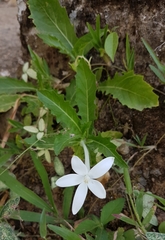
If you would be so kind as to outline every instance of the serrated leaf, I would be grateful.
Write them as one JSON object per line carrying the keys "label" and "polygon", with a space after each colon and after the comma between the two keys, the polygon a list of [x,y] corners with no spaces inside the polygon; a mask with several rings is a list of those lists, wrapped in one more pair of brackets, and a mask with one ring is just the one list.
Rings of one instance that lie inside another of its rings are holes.
{"label": "serrated leaf", "polygon": [[69,102],[65,101],[63,97],[64,96],[59,94],[55,91],[51,91],[43,90],[37,93],[40,100],[47,108],[51,110],[52,114],[56,116],[57,121],[61,123],[61,125],[67,128],[71,128],[70,129],[73,133],[74,134],[78,133],[79,135],[81,132],[80,125],[80,121],[74,109],[70,106]]}
{"label": "serrated leaf", "polygon": [[72,143],[73,145],[74,140],[75,142],[77,138],[77,136],[72,135],[70,131],[66,131],[62,132],[55,136],[54,146],[54,150],[56,155],[59,155],[62,150],[66,147],[69,147]]}
{"label": "serrated leaf", "polygon": [[158,96],[153,92],[153,88],[147,83],[143,80],[143,76],[141,75],[135,75],[133,71],[129,71],[122,74],[124,75],[118,75],[120,74],[116,73],[113,79],[109,79],[99,85],[98,90],[103,91],[101,92],[106,92],[106,94],[112,94],[114,98],[117,98],[123,105],[127,105],[129,108],[133,108],[137,110],[141,111],[145,108],[149,108],[153,107],[158,106]]}
{"label": "serrated leaf", "polygon": [[0,94],[7,94],[5,93],[12,94],[22,92],[35,91],[36,91],[36,90],[32,84],[28,83],[26,83],[23,81],[12,78],[6,77],[0,77]]}
{"label": "serrated leaf", "polygon": [[7,111],[14,106],[15,102],[19,97],[19,95],[7,95],[3,94],[5,95],[0,95],[0,112],[5,112]]}
{"label": "serrated leaf", "polygon": [[104,138],[100,136],[91,136],[88,138],[89,142],[88,146],[92,148],[94,150],[98,148],[98,150],[99,152],[104,154],[106,158],[107,157],[114,156],[115,158],[115,164],[122,168],[125,167],[123,168],[127,167],[127,165],[122,158],[116,151],[116,147],[113,143],[112,144],[108,138]]}
{"label": "serrated leaf", "polygon": [[96,107],[94,102],[96,97],[96,81],[95,76],[92,72],[87,62],[83,59],[81,59],[79,63],[77,68],[76,79],[76,99],[79,110],[78,114],[80,115],[83,124],[84,123],[93,122],[95,118],[95,107]]}
{"label": "serrated leaf", "polygon": [[103,225],[104,225],[113,220],[114,218],[113,214],[119,214],[122,210],[124,206],[125,200],[124,198],[118,198],[118,199],[108,202],[103,208],[101,213],[101,217],[100,220]]}
{"label": "serrated leaf", "polygon": [[53,231],[57,234],[61,236],[64,240],[81,240],[81,238],[75,233],[65,228],[59,227],[54,225],[50,225],[49,223],[48,228]]}
{"label": "serrated leaf", "polygon": [[29,0],[29,6],[31,13],[31,17],[33,20],[40,34],[40,37],[44,39],[45,42],[45,39],[48,45],[49,41],[51,46],[53,40],[53,45],[61,50],[67,54],[70,54],[71,57],[73,57],[71,52],[73,48],[73,46],[77,40],[77,38],[73,27],[71,24],[65,8],[60,6],[59,1],[57,0],[49,0],[45,1],[41,0]]}
{"label": "serrated leaf", "polygon": [[90,232],[97,227],[98,227],[96,223],[92,220],[88,219],[85,220],[79,223],[80,224],[76,227],[75,232],[78,234],[87,233],[85,232]]}
{"label": "serrated leaf", "polygon": [[112,61],[113,63],[114,61],[114,59],[118,45],[118,36],[116,32],[111,32],[107,37],[105,41],[105,46],[104,44],[105,51]]}

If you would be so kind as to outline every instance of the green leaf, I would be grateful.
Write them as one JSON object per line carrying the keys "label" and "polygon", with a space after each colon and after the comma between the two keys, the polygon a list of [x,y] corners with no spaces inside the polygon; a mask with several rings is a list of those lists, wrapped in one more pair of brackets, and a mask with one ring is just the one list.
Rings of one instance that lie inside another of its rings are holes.
{"label": "green leaf", "polygon": [[40,218],[39,227],[40,236],[45,239],[47,235],[47,232],[46,219],[45,209],[43,209],[42,213]]}
{"label": "green leaf", "polygon": [[108,240],[113,239],[109,237],[109,234],[107,230],[106,232],[106,230],[102,228],[98,228],[95,235],[96,235],[96,236],[95,240],[102,240],[100,239],[104,240]]}
{"label": "green leaf", "polygon": [[52,208],[36,194],[32,191],[24,186],[17,180],[12,176],[10,174],[7,170],[5,171],[2,169],[0,169],[0,181],[1,181],[9,187],[12,191],[16,193],[21,197],[30,203],[31,203],[37,207],[43,209],[45,208],[47,211],[52,212]]}
{"label": "green leaf", "polygon": [[165,221],[164,221],[162,222],[161,222],[158,228],[159,232],[161,233],[165,233]]}
{"label": "green leaf", "polygon": [[36,153],[32,151],[30,153],[35,167],[42,181],[43,186],[46,194],[52,207],[53,207],[55,213],[57,213],[57,209],[55,205],[53,197],[52,192],[49,181],[47,172],[46,171],[42,163],[38,158]]}
{"label": "green leaf", "polygon": [[24,82],[23,80],[19,80],[7,77],[0,77],[0,94],[4,94],[9,93],[7,94],[12,94],[20,92],[37,91],[36,90],[32,84]]}
{"label": "green leaf", "polygon": [[131,240],[129,239],[134,240],[136,240],[134,230],[132,229],[128,229],[130,230],[125,231],[123,235],[124,235],[125,239],[126,240]]}
{"label": "green leaf", "polygon": [[[73,27],[71,24],[65,8],[61,7],[58,0],[49,0],[45,1],[41,0],[29,0],[29,7],[31,12],[31,16],[30,16],[33,20],[36,27],[40,34],[40,36],[48,45],[50,42],[50,46],[54,45],[53,46],[58,48],[64,53],[69,54],[73,59],[72,52],[73,46],[77,40],[77,38]],[[53,45],[52,43],[53,40]]]}
{"label": "green leaf", "polygon": [[133,70],[134,68],[134,58],[135,52],[134,54],[134,49],[131,49],[130,46],[128,35],[127,33],[126,38],[126,69],[129,70]]}
{"label": "green leaf", "polygon": [[123,169],[124,181],[126,186],[127,194],[131,195],[133,191],[130,177],[129,168],[125,168]]}
{"label": "green leaf", "polygon": [[63,200],[63,215],[65,219],[67,219],[69,215],[71,203],[74,191],[74,187],[68,187],[64,189],[63,194],[64,195]]}
{"label": "green leaf", "polygon": [[57,175],[59,176],[63,176],[65,174],[64,170],[64,166],[61,160],[57,157],[55,157],[54,162],[54,168],[56,172]]}
{"label": "green leaf", "polygon": [[81,240],[81,238],[75,233],[65,228],[59,227],[54,225],[50,225],[49,223],[48,228],[53,231],[60,236],[65,240]]}
{"label": "green leaf", "polygon": [[118,45],[118,36],[116,32],[111,32],[107,37],[105,41],[105,46],[104,44],[105,51],[112,61],[113,63],[114,61],[114,59]]}
{"label": "green leaf", "polygon": [[90,232],[97,227],[98,227],[96,223],[92,220],[88,219],[85,220],[81,222],[80,223],[76,228],[75,231],[77,234],[81,234],[83,233]]}
{"label": "green leaf", "polygon": [[74,45],[73,51],[74,55],[78,55],[80,56],[84,55],[85,56],[93,47],[93,38],[92,40],[91,35],[90,33],[86,33],[86,34],[79,38],[75,44]]}
{"label": "green leaf", "polygon": [[79,139],[77,135],[76,136],[74,135],[69,131],[62,131],[62,132],[55,136],[54,146],[54,150],[56,155],[59,155],[60,153],[65,147],[69,147],[70,146],[76,142],[78,142],[75,140]]}
{"label": "green leaf", "polygon": [[75,102],[76,96],[76,82],[74,78],[73,81],[72,79],[69,85],[66,89],[66,96],[65,96],[67,101],[69,101],[71,106],[75,106],[76,104],[76,100]]}
{"label": "green leaf", "polygon": [[153,92],[153,88],[147,83],[143,80],[143,76],[139,75],[135,75],[133,71],[128,71],[130,72],[126,72],[122,75],[118,75],[120,74],[116,73],[113,79],[109,79],[100,84],[99,88],[97,89],[103,92],[106,92],[106,94],[112,94],[114,98],[117,98],[123,105],[127,105],[129,108],[133,108],[137,110],[141,111],[145,108],[150,108],[156,106],[158,106],[158,96]]}
{"label": "green leaf", "polygon": [[[143,208],[143,198],[144,192],[139,192],[137,196],[135,198],[135,207],[140,219],[142,218]],[[134,191],[135,193],[135,190]]]}
{"label": "green leaf", "polygon": [[[41,214],[42,213],[38,213],[29,211],[19,210],[17,210],[13,212],[10,217],[11,219],[22,220],[28,222],[38,222],[38,223],[40,222]],[[54,223],[56,219],[54,217],[47,215],[46,216],[46,223],[50,223],[52,224]]]}
{"label": "green leaf", "polygon": [[142,222],[143,226],[147,226],[149,223],[155,226],[157,226],[158,225],[156,217],[154,215],[155,212],[154,209],[151,208],[148,212],[144,218]]}
{"label": "green leaf", "polygon": [[162,64],[161,63],[153,50],[147,42],[142,38],[142,41],[149,53],[152,58],[160,71],[164,74],[165,74],[165,66]]}
{"label": "green leaf", "polygon": [[149,65],[150,68],[160,80],[164,83],[165,83],[165,74],[163,74],[160,70],[155,67],[151,65]]}
{"label": "green leaf", "polygon": [[134,226],[137,227],[137,225],[138,225],[136,221],[121,213],[119,214],[113,214],[114,217],[126,223]]}
{"label": "green leaf", "polygon": [[100,17],[98,14],[96,21],[96,29],[95,31],[89,23],[87,23],[87,25],[91,38],[94,48],[95,47],[98,51],[101,47],[102,49],[102,44],[101,37],[104,33],[104,30],[100,29]]}
{"label": "green leaf", "polygon": [[103,225],[104,225],[113,220],[114,218],[113,214],[117,214],[121,212],[124,206],[125,200],[124,198],[118,198],[118,199],[108,202],[103,208],[101,213],[101,217],[100,220]]}
{"label": "green leaf", "polygon": [[4,166],[7,161],[11,159],[9,158],[13,155],[10,153],[5,153],[4,155],[0,156],[0,167]]}
{"label": "green leaf", "polygon": [[89,142],[88,145],[94,150],[98,148],[98,151],[104,154],[106,158],[107,157],[114,156],[115,158],[115,164],[120,167],[123,168],[127,167],[127,165],[122,158],[116,151],[116,146],[114,144],[110,142],[109,138],[104,138],[100,136],[91,136],[88,138]]}
{"label": "green leaf", "polygon": [[14,105],[16,101],[20,96],[18,95],[7,95],[3,94],[5,95],[0,95],[0,112],[5,112],[12,108]]}
{"label": "green leaf", "polygon": [[50,91],[44,90],[37,93],[40,100],[47,108],[51,110],[52,114],[56,116],[57,121],[61,123],[63,127],[70,128],[70,129],[73,133],[74,134],[78,133],[79,135],[81,132],[80,125],[80,121],[74,109],[70,106],[69,102],[65,101],[63,97],[64,96],[59,94],[55,91]]}
{"label": "green leaf", "polygon": [[28,48],[31,56],[32,61],[31,62],[32,66],[36,72],[37,74],[37,79],[39,82],[39,87],[42,88],[43,88],[43,84],[44,86],[44,87],[48,89],[48,86],[49,88],[51,84],[50,84],[53,79],[51,75],[50,74],[49,68],[45,60],[41,58],[33,51],[32,50],[29,46]]}
{"label": "green leaf", "polygon": [[83,59],[81,59],[79,63],[77,68],[76,81],[76,99],[79,111],[78,113],[80,116],[82,120],[82,123],[86,123],[91,121],[93,122],[95,118],[95,107],[96,107],[94,102],[96,97],[96,81],[95,76],[92,72],[88,64],[88,62]]}
{"label": "green leaf", "polygon": [[165,199],[154,194],[147,192],[146,194],[155,198],[158,200],[165,206]]}

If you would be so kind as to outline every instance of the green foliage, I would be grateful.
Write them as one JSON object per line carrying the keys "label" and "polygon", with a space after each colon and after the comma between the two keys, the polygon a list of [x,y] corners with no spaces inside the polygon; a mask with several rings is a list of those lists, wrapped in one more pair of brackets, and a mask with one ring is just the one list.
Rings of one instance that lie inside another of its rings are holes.
{"label": "green foliage", "polygon": [[15,79],[7,77],[0,77],[0,94],[13,94],[23,92],[36,91],[36,89],[33,85],[29,83],[24,83],[26,82]]}
{"label": "green foliage", "polygon": [[157,66],[157,68],[152,65],[149,65],[151,69],[160,80],[164,83],[165,83],[165,66],[161,63],[153,50],[147,42],[142,38],[142,41],[149,53],[153,60]]}
{"label": "green foliage", "polygon": [[147,83],[143,81],[143,76],[139,75],[135,75],[133,71],[129,71],[122,74],[124,75],[119,75],[117,72],[113,78],[114,79],[109,79],[100,84],[99,88],[97,89],[103,92],[106,92],[106,94],[112,94],[114,98],[116,98],[124,105],[128,106],[129,108],[133,108],[138,110],[141,111],[145,108],[150,108],[154,106],[158,106],[158,96],[154,93],[153,92],[153,88]]}
{"label": "green foliage", "polygon": [[[25,74],[34,72],[35,88],[32,84],[6,77],[0,77],[0,112],[6,111],[13,107],[18,98],[24,105],[20,116],[24,119],[21,123],[10,119],[10,123],[13,127],[12,131],[17,133],[15,142],[8,143],[9,150],[2,150],[7,154],[0,157],[0,172],[1,190],[8,188],[14,194],[0,210],[0,234],[6,234],[3,239],[17,239],[12,228],[2,222],[10,218],[39,223],[40,236],[45,240],[49,229],[66,240],[77,240],[83,237],[78,235],[83,233],[87,240],[113,239],[120,240],[136,239],[135,233],[143,233],[149,239],[153,239],[146,230],[152,225],[156,225],[155,208],[155,197],[165,207],[165,199],[148,193],[133,191],[128,165],[116,151],[116,146],[110,141],[123,137],[120,132],[109,130],[97,133],[99,129],[95,129],[95,121],[97,117],[97,91],[109,94],[126,106],[141,111],[145,108],[158,107],[158,96],[153,93],[153,88],[145,82],[142,75],[137,75],[133,72],[135,59],[134,51],[130,46],[128,35],[126,35],[126,58],[124,64],[126,71],[116,71],[114,77],[110,78],[111,68],[115,67],[115,58],[119,42],[119,35],[114,31],[110,31],[107,25],[102,29],[100,25],[100,16],[97,17],[95,29],[87,22],[89,32],[78,38],[68,16],[65,8],[60,6],[59,0],[29,0],[30,16],[33,20],[40,38],[47,44],[56,48],[62,53],[67,55],[71,61],[70,65],[75,72],[68,88],[63,91],[64,95],[54,87],[55,79],[51,74],[46,61],[39,56],[29,47],[31,58],[31,66],[27,71],[23,70]],[[62,213],[58,213],[54,200],[47,172],[40,158],[44,154],[45,160],[50,163],[45,156],[50,155],[49,151],[54,151],[54,168],[57,175],[52,177],[53,189],[56,185],[56,179],[64,174],[64,167],[58,156],[65,147],[71,147],[74,154],[84,159],[81,142],[86,144],[89,149],[92,166],[96,161],[102,159],[102,154],[106,157],[114,156],[116,165],[123,174],[125,184],[128,203],[132,217],[125,216],[122,212],[125,202],[124,198],[118,198],[105,204],[102,209],[100,218],[93,215],[85,216],[85,220],[81,221],[73,232],[65,227],[74,222],[63,220],[69,218],[71,203],[74,191],[73,187],[66,188],[63,193]],[[10,156],[26,149],[21,155],[29,150],[34,165],[41,179],[48,203],[43,200],[36,194],[21,184],[5,167]],[[144,44],[158,67],[150,66],[160,79],[165,82],[165,69],[147,43],[143,40]],[[124,228],[119,228],[114,232],[106,229],[107,225],[115,218],[119,219],[135,228],[124,232]],[[42,213],[15,210],[19,203],[20,197],[39,208],[42,209]],[[25,129],[31,129],[42,132],[43,136],[37,140],[36,132],[26,133]],[[141,140],[136,136],[136,140],[141,147],[145,144],[146,136]],[[96,60],[89,57],[92,51],[88,52],[95,47]],[[52,126],[56,120],[59,128]],[[64,222],[68,224],[58,226],[54,225]],[[155,234],[155,239],[164,236]],[[159,226],[161,232],[164,225]],[[101,58],[107,64],[102,64]],[[94,64],[98,65],[96,69]]]}
{"label": "green foliage", "polygon": [[41,58],[33,51],[32,50],[30,47],[28,47],[30,54],[32,60],[31,61],[32,66],[36,73],[37,73],[38,87],[40,89],[44,88],[42,87],[47,87],[48,89],[50,88],[50,84],[53,80],[52,76],[50,74],[49,68],[45,60]]}
{"label": "green foliage", "polygon": [[98,227],[99,225],[97,226],[96,222],[92,220],[88,219],[87,219],[83,221],[76,227],[75,232],[78,234],[87,233],[85,232],[90,232],[94,229]]}
{"label": "green foliage", "polygon": [[158,229],[160,233],[165,233],[165,221],[161,222]]}
{"label": "green foliage", "polygon": [[27,201],[31,203],[37,207],[43,209],[45,208],[47,211],[52,212],[52,208],[43,200],[36,194],[32,191],[24,186],[17,180],[12,176],[10,174],[7,170],[0,169],[0,181],[1,181],[8,186],[11,190],[12,191],[17,194],[21,197]]}
{"label": "green foliage", "polygon": [[127,71],[132,70],[134,70],[134,68],[135,54],[134,49],[131,49],[128,35],[127,33],[126,38],[126,62],[124,62],[125,64],[125,68],[126,66]]}
{"label": "green foliage", "polygon": [[56,116],[58,122],[60,122],[63,126],[64,127],[68,128],[69,127],[74,134],[78,133],[79,135],[81,132],[80,125],[80,121],[74,109],[70,106],[69,102],[65,101],[62,95],[57,93],[58,92],[54,91],[43,90],[39,92],[38,91],[38,96],[41,102],[43,102],[44,105],[51,110],[52,114]]}
{"label": "green foliage", "polygon": [[114,218],[113,214],[117,214],[121,212],[124,206],[125,200],[124,198],[118,198],[118,199],[111,201],[105,205],[104,206],[102,210],[100,220],[103,225],[104,225],[113,220]]}
{"label": "green foliage", "polygon": [[16,101],[20,96],[18,95],[8,95],[2,94],[4,95],[0,95],[0,112],[6,112],[13,107]]}
{"label": "green foliage", "polygon": [[59,227],[54,225],[50,225],[49,223],[48,228],[54,232],[59,235],[65,240],[80,240],[81,238],[75,233],[63,227]]}
{"label": "green foliage", "polygon": [[111,32],[107,37],[105,41],[105,51],[110,58],[113,63],[114,61],[114,60],[116,52],[118,45],[118,36],[116,32]]}
{"label": "green foliage", "polygon": [[39,225],[40,235],[42,238],[46,239],[47,233],[46,218],[45,209],[43,209],[40,219]]}
{"label": "green foliage", "polygon": [[113,156],[115,157],[115,162],[119,167],[123,168],[127,167],[127,165],[122,158],[117,152],[116,150],[116,146],[108,140],[110,139],[108,138],[104,138],[100,136],[89,136],[89,142],[88,146],[94,150],[97,149],[105,155],[106,157]]}
{"label": "green foliage", "polygon": [[29,6],[31,14],[31,16],[30,16],[33,20],[39,33],[40,38],[42,38],[44,42],[50,46],[52,46],[60,49],[61,52],[66,54],[70,56],[70,57],[74,59],[74,57],[72,53],[73,45],[76,43],[77,39],[73,26],[71,25],[65,8],[62,8],[57,0],[56,1],[52,0],[42,1],[44,0],[29,0]]}
{"label": "green foliage", "polygon": [[93,122],[95,118],[95,110],[96,86],[96,81],[95,76],[92,72],[90,68],[89,63],[82,58],[79,63],[77,68],[76,79],[76,101],[79,108],[79,110],[78,114],[80,115],[82,123],[84,123]]}
{"label": "green foliage", "polygon": [[31,152],[31,156],[35,167],[42,181],[43,186],[46,194],[51,205],[53,209],[55,214],[57,213],[57,209],[55,205],[51,189],[48,177],[48,175],[43,165],[39,159],[38,158],[36,153],[35,152]]}
{"label": "green foliage", "polygon": [[62,208],[63,206],[63,215],[65,219],[67,219],[69,215],[70,211],[71,202],[73,195],[74,191],[74,187],[67,187],[69,188],[65,188],[63,192],[64,197],[63,198],[63,203]]}

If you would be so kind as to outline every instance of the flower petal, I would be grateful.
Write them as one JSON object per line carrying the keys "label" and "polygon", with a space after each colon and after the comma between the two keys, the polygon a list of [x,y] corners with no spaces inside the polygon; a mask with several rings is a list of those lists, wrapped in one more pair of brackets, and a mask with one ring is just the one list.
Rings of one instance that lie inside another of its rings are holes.
{"label": "flower petal", "polygon": [[114,162],[114,157],[108,157],[102,160],[98,163],[90,170],[88,175],[92,178],[94,178],[95,179],[100,177],[104,175],[112,166]]}
{"label": "flower petal", "polygon": [[88,190],[87,183],[86,185],[83,181],[78,187],[76,190],[73,201],[72,206],[72,212],[74,215],[80,210],[84,203],[85,199],[87,195]]}
{"label": "flower petal", "polygon": [[75,186],[79,184],[83,181],[83,176],[82,176],[75,174],[69,174],[67,175],[66,175],[60,178],[56,181],[56,185],[60,187],[66,187]]}
{"label": "flower petal", "polygon": [[88,170],[86,166],[79,157],[78,157],[74,155],[71,160],[72,169],[78,174],[82,176],[86,175],[88,172]]}
{"label": "flower petal", "polygon": [[105,189],[102,184],[98,181],[97,180],[93,180],[91,179],[88,183],[88,187],[93,194],[97,196],[97,197],[102,199],[106,197],[106,193]]}

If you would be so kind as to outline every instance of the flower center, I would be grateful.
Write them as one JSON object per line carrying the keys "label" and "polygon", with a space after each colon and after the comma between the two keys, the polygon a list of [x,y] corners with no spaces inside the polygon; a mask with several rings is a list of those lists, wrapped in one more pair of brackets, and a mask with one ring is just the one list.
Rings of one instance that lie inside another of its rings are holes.
{"label": "flower center", "polygon": [[90,179],[91,178],[87,175],[84,176],[84,181],[87,185],[88,183]]}

